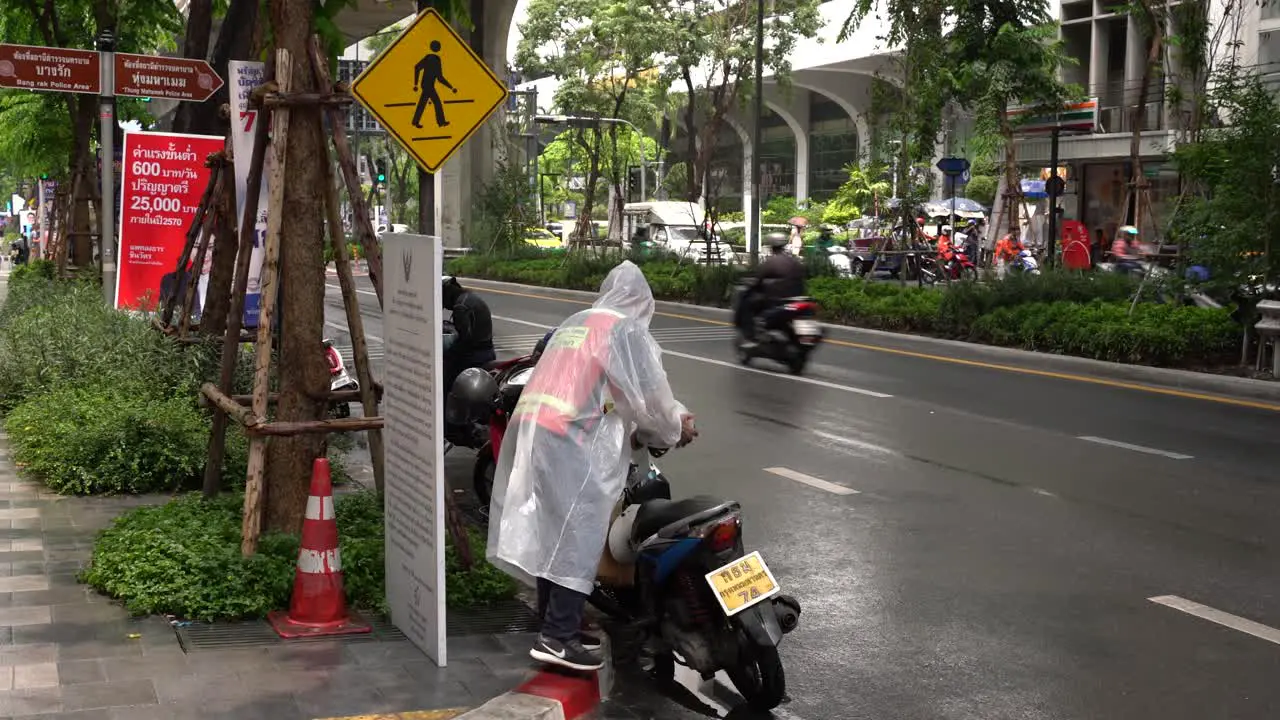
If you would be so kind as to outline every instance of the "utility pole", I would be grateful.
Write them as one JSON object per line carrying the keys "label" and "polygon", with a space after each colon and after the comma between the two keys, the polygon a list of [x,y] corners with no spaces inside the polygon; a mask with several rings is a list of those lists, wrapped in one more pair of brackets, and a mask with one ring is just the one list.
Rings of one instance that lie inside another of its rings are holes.
{"label": "utility pole", "polygon": [[764,0],[757,0],[757,8],[754,65],[755,83],[753,102],[753,128],[751,162],[751,178],[752,192],[748,230],[749,234],[748,249],[753,266],[759,262],[761,221],[761,173],[759,153],[762,140],[763,98],[763,51],[765,4]]}
{"label": "utility pole", "polygon": [[[426,235],[436,235],[435,220],[435,177],[419,166],[417,170],[418,176],[418,210],[417,227],[418,233]],[[422,12],[433,4],[428,0],[417,0],[416,7],[418,12]],[[478,24],[482,22],[482,18],[472,18]]]}
{"label": "utility pole", "polygon": [[103,295],[108,305],[115,305],[116,268],[114,229],[115,211],[114,165],[115,102],[114,95],[114,30],[107,28],[101,31],[97,39],[97,47],[101,54],[100,71],[101,82],[99,115],[100,119],[100,181],[101,185],[99,254],[102,270]]}

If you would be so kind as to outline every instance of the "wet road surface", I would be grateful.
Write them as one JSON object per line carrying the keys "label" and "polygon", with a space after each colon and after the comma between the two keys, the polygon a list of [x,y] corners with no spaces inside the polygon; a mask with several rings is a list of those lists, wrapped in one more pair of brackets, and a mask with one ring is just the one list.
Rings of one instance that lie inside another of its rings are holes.
{"label": "wet road surface", "polygon": [[[693,317],[659,315],[652,321],[676,395],[697,415],[701,439],[659,461],[678,495],[711,494],[741,501],[747,545],[762,552],[780,583],[804,605],[800,626],[782,644],[791,701],[773,715],[783,720],[838,718],[1280,718],[1280,531],[1280,412],[828,344],[819,349],[805,378],[792,378],[764,361],[745,371],[733,361],[729,329]],[[669,718],[723,716],[733,704],[731,690],[682,678],[700,696],[628,681],[612,704],[617,717]],[[493,291],[487,290],[501,354],[522,352],[582,303]],[[363,314],[376,368],[381,365],[382,316],[366,283]],[[336,344],[347,342],[336,279],[330,280],[328,317]]]}

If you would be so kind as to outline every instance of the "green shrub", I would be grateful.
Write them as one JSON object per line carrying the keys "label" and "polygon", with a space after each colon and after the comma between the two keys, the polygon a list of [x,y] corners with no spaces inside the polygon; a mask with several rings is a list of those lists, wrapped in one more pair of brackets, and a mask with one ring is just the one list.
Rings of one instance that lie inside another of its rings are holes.
{"label": "green shrub", "polygon": [[[953,283],[939,289],[832,277],[823,259],[812,259],[808,291],[821,306],[820,317],[830,322],[896,331],[929,333],[979,342],[1124,362],[1170,365],[1220,361],[1237,341],[1238,330],[1225,311],[1142,302],[1130,317],[1129,307],[1138,287],[1133,278],[1107,273],[1047,272],[1040,276],[1016,275],[990,283]],[[449,269],[456,274],[591,291],[622,256],[569,257],[512,260],[474,255],[454,261]],[[667,261],[641,262],[641,266],[657,299],[726,305],[741,268],[705,267]]]}
{"label": "green shrub", "polygon": [[[37,395],[14,408],[5,422],[14,450],[14,459],[56,492],[68,494],[143,493],[192,487],[201,476],[207,450],[208,418],[189,399],[134,392],[109,384],[98,386],[67,386]],[[239,462],[228,463],[228,471],[238,470]]]}
{"label": "green shrub", "polygon": [[298,545],[296,537],[271,534],[262,536],[257,555],[244,559],[240,553],[242,496],[228,495],[208,502],[195,495],[180,498],[161,506],[134,508],[119,517],[97,537],[90,564],[81,579],[93,588],[123,602],[127,610],[135,614],[171,614],[183,618],[206,621],[228,618],[259,617],[270,611],[288,606]]}
{"label": "green shrub", "polygon": [[1000,307],[977,319],[969,330],[968,339],[987,343],[1119,362],[1164,365],[1201,361],[1219,361],[1238,343],[1238,329],[1231,320],[1227,310],[1139,303],[1130,317],[1128,303],[1096,300],[1085,304],[1059,302]]}
{"label": "green shrub", "polygon": [[151,394],[182,394],[192,398],[209,366],[199,352],[186,353],[178,344],[154,331],[146,320],[118,312],[103,303],[99,291],[86,283],[54,282],[38,292],[22,293],[8,302],[29,302],[17,316],[10,316],[0,335],[0,410],[8,409],[32,395],[52,388],[73,385],[111,386]]}
{"label": "green shrub", "polygon": [[[168,614],[201,621],[260,617],[268,611],[288,607],[298,548],[296,536],[267,533],[261,538],[257,555],[245,560],[240,554],[242,495],[225,495],[211,502],[190,494],[160,506],[136,508],[120,516],[97,539],[89,567],[82,573],[82,580],[95,589],[121,601],[134,614]],[[372,491],[337,496],[336,507],[347,599],[351,606],[386,614],[382,503]],[[484,544],[478,533],[472,536],[477,567],[467,574],[457,569],[451,546],[446,548],[447,596],[450,606],[463,607],[514,597],[515,582],[484,561]]]}

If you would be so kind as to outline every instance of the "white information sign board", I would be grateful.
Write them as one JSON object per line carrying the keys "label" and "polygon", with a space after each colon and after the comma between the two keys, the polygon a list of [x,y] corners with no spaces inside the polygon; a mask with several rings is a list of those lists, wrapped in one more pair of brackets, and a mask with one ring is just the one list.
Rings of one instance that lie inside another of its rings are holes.
{"label": "white information sign board", "polygon": [[443,321],[441,290],[442,243],[439,237],[389,232],[383,236],[385,369],[384,384],[385,505],[386,583],[392,623],[439,666],[446,665],[443,437],[443,391],[440,387]]}

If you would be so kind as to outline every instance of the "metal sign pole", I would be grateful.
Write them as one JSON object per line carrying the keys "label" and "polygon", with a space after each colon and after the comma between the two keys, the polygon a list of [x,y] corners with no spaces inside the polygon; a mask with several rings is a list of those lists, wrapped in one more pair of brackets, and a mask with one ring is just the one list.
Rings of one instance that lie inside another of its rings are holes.
{"label": "metal sign pole", "polygon": [[100,123],[100,178],[102,194],[100,206],[100,258],[102,270],[103,295],[108,305],[114,305],[117,273],[114,231],[115,213],[114,162],[114,134],[115,128],[114,97],[114,34],[109,28],[101,32],[98,39],[98,48],[101,54]]}

